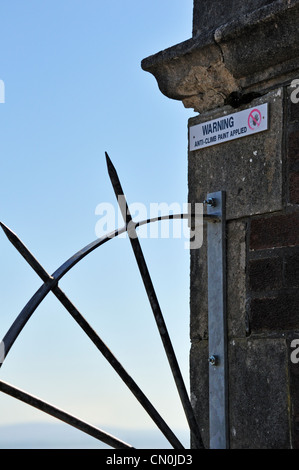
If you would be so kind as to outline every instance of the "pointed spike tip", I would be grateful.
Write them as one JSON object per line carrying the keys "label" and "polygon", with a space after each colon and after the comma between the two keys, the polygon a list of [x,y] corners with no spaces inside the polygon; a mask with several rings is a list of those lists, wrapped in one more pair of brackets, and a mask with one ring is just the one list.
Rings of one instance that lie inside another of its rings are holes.
{"label": "pointed spike tip", "polygon": [[108,168],[108,170],[114,170],[115,172],[115,168],[107,152],[105,152],[107,166]]}
{"label": "pointed spike tip", "polygon": [[105,150],[105,154],[107,165],[111,165],[112,163],[110,158],[107,152]]}
{"label": "pointed spike tip", "polygon": [[112,181],[119,182],[119,180],[116,169],[113,164],[110,158],[107,153],[108,152],[105,152],[106,156],[107,168],[109,176],[111,180]]}
{"label": "pointed spike tip", "polygon": [[0,222],[0,225],[2,229],[7,236],[12,235],[13,235],[13,233],[4,223]]}
{"label": "pointed spike tip", "polygon": [[106,154],[107,166],[108,174],[114,190],[115,194],[117,198],[121,195],[124,195],[123,189],[122,189],[121,185],[116,169],[113,164],[108,155],[106,151],[105,153]]}

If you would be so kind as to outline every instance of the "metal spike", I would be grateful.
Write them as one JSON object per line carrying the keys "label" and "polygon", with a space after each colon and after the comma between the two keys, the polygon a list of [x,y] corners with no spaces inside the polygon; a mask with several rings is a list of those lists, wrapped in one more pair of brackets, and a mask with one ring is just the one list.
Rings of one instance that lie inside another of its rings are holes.
{"label": "metal spike", "polygon": [[152,309],[160,335],[168,360],[178,391],[193,437],[195,444],[198,448],[204,448],[199,429],[194,414],[179,367],[174,351],[154,288],[147,266],[135,228],[121,184],[115,168],[106,152],[105,152],[109,176],[115,193],[116,198],[120,207],[126,226],[131,225],[131,236],[129,237],[131,244],[139,269]]}
{"label": "metal spike", "polygon": [[120,440],[108,433],[88,423],[84,422],[76,417],[71,415],[60,409],[36,397],[5,382],[0,381],[0,391],[32,406],[76,428],[116,449],[135,449],[132,446]]}
{"label": "metal spike", "polygon": [[11,229],[1,222],[0,221],[0,225],[8,239],[34,270],[41,278],[45,282],[49,281],[54,278],[48,274],[35,258],[24,244]]}
{"label": "metal spike", "polygon": [[20,333],[20,326],[23,329],[25,317],[27,322],[30,317],[39,304],[47,294],[51,290],[58,299],[81,327],[128,387],[156,424],[174,448],[184,448],[179,441],[144,394],[127,372],[94,330],[91,327],[82,315],[67,297],[57,284],[57,280],[48,274],[42,266],[38,262],[19,238],[10,229],[0,222],[1,225],[7,236],[12,243],[21,254],[42,279],[48,281],[39,290],[37,295],[28,303],[3,339],[5,347],[5,358],[12,345],[12,340],[15,336],[16,332]]}

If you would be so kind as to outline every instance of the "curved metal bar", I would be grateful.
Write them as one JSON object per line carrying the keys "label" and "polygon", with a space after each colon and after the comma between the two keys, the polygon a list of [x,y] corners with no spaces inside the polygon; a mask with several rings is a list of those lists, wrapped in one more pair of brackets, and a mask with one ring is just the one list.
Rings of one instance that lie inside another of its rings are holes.
{"label": "curved metal bar", "polygon": [[[93,251],[107,242],[128,231],[128,227],[124,226],[109,233],[95,240],[87,245],[76,253],[66,261],[50,276],[47,274],[46,278],[41,276],[45,282],[32,297],[24,307],[3,338],[3,341],[5,345],[5,353],[4,360],[10,349],[30,317],[42,301],[58,282],[71,269],[80,261]],[[173,214],[142,220],[133,224],[137,227],[150,223],[170,219],[180,219],[189,218],[191,214]],[[17,243],[15,246],[14,237],[18,238],[16,234],[12,231],[4,224],[0,222],[1,227],[5,233],[7,237],[14,245],[17,249]],[[43,272],[43,268],[35,271],[39,274]],[[215,221],[215,216],[210,219]],[[29,260],[23,255],[27,261]]]}
{"label": "curved metal bar", "polygon": [[33,313],[40,304],[45,297],[50,292],[57,282],[55,279],[50,281],[43,284],[36,292],[22,310],[10,327],[6,334],[3,338],[4,348],[4,354],[2,362],[0,366],[1,367],[11,348],[14,343]]}
{"label": "curved metal bar", "polygon": [[[9,329],[3,339],[5,353],[3,358],[3,362],[12,346],[33,313],[50,291],[54,291],[55,288],[59,289],[57,285],[59,280],[80,261],[93,251],[110,240],[128,231],[128,227],[124,226],[109,233],[99,238],[87,245],[72,256],[55,271],[52,276],[45,275],[42,268],[39,264],[39,269],[35,269],[36,271],[45,282],[36,292],[27,303]],[[146,219],[138,222],[132,222],[136,228],[149,223],[166,220],[179,219],[186,219],[190,218],[190,214],[173,214]],[[8,238],[12,241],[12,234],[16,236],[10,229],[0,222],[1,226]],[[203,214],[204,218],[215,222],[219,220],[218,215],[209,216],[208,214]],[[76,310],[73,305],[72,310],[74,314]],[[76,320],[81,317],[77,315]],[[59,291],[56,290],[55,296]],[[0,362],[0,367],[3,365]]]}
{"label": "curved metal bar", "polygon": [[[40,303],[59,281],[63,277],[79,262],[96,249],[107,242],[128,231],[128,226],[123,227],[115,230],[95,240],[87,245],[76,253],[66,261],[55,271],[47,282],[38,289],[22,310],[6,334],[3,338],[3,342],[5,343],[5,355],[4,359],[23,328]],[[154,222],[172,219],[185,219],[190,218],[190,214],[184,213],[186,214],[174,214],[145,219],[138,222],[133,222],[133,226],[137,227]],[[0,223],[1,226],[8,238],[12,241],[10,233],[17,236],[1,222]],[[210,216],[207,214],[203,214],[204,218],[210,221],[216,222],[221,219],[216,215]]]}
{"label": "curved metal bar", "polygon": [[[155,222],[159,221],[177,219],[188,219],[194,215],[186,213],[180,214],[173,214],[151,218],[142,220],[138,222],[131,222],[129,229],[126,225],[119,229],[117,229],[99,238],[87,245],[76,253],[71,257],[56,270],[52,275],[53,278],[59,280],[72,268],[80,261],[89,254],[103,244],[112,239],[126,232],[130,229],[135,226],[137,228],[144,225]],[[216,215],[202,214],[203,218],[208,221],[217,222],[220,220],[220,216]]]}
{"label": "curved metal bar", "polygon": [[[105,344],[89,324],[78,310],[67,297],[57,284],[51,287],[54,280],[45,270],[18,237],[7,227],[2,224],[0,224],[11,242],[34,270],[42,279],[46,280],[45,286],[49,286],[53,293],[68,311],[83,330],[106,359],[146,411],[157,426],[174,448],[183,449],[182,445],[175,435],[142,391]],[[15,329],[18,325],[13,325],[14,328],[10,329],[10,335]],[[42,299],[42,295],[38,295],[38,300]],[[5,346],[6,336],[3,341]],[[44,293],[47,293],[45,288]]]}
{"label": "curved metal bar", "polygon": [[60,409],[36,397],[5,382],[0,381],[0,391],[32,406],[74,427],[116,449],[133,449],[135,448],[104,431],[71,415]]}

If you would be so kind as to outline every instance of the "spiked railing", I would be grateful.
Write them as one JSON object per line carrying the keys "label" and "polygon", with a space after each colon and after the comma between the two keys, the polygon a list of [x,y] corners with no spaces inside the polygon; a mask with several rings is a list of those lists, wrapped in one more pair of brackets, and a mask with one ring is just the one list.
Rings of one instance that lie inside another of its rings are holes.
{"label": "spiked railing", "polygon": [[[137,222],[133,221],[116,171],[109,157],[106,152],[106,158],[109,176],[125,222],[125,226],[97,239],[72,256],[51,275],[46,271],[14,232],[9,229],[5,224],[0,222],[1,227],[9,240],[43,281],[43,283],[22,310],[7,332],[2,341],[4,345],[2,363],[29,319],[46,296],[51,291],[62,304],[99,350],[133,394],[175,450],[184,448],[181,443],[139,387],[95,331],[60,288],[58,284],[62,277],[80,261],[97,248],[123,233],[128,232],[130,241],[156,322],[166,354],[191,432],[193,441],[196,448],[203,449],[204,447],[198,426],[185,386],[153,285],[136,231],[137,227],[154,222],[173,219],[190,219],[191,214],[175,214],[162,216]],[[97,439],[115,448],[131,448],[133,447],[103,431],[90,425],[47,403],[7,383],[0,381],[0,391],[27,403],[91,435]],[[203,214],[203,217],[216,221],[219,216]]]}
{"label": "spiked railing", "polygon": [[106,154],[108,171],[116,197],[126,225],[128,228],[130,240],[135,257],[147,294],[156,322],[159,332],[168,360],[178,391],[195,444],[198,448],[202,448],[203,445],[198,427],[185,386],[177,360],[167,329],[155,291],[147,266],[138,237],[136,230],[134,226],[128,205],[116,171],[107,153]]}

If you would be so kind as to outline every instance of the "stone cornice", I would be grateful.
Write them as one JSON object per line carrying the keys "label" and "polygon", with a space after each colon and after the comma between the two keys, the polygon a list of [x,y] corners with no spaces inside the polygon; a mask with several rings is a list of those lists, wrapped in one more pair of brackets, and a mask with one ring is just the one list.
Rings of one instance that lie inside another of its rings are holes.
{"label": "stone cornice", "polygon": [[299,74],[299,0],[279,0],[220,26],[216,29],[194,37],[188,40],[142,60],[142,68],[155,76],[161,92],[170,98],[182,101],[185,107],[201,112],[224,105],[231,94],[236,92],[242,94],[253,92],[260,92],[268,87],[289,79]]}

